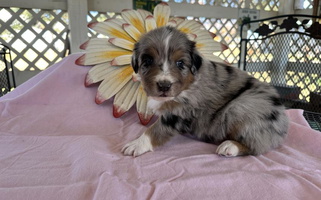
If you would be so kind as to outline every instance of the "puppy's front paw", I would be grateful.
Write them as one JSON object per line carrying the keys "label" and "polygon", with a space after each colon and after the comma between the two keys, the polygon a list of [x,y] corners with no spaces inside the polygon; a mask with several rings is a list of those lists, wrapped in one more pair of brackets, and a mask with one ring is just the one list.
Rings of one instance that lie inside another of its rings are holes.
{"label": "puppy's front paw", "polygon": [[127,155],[136,157],[141,155],[146,152],[151,151],[153,151],[153,147],[151,143],[150,137],[144,133],[137,139],[125,145],[121,150],[124,155]]}
{"label": "puppy's front paw", "polygon": [[216,153],[222,156],[230,157],[234,157],[240,155],[240,149],[238,143],[234,141],[228,140],[225,141],[219,145],[216,151]]}

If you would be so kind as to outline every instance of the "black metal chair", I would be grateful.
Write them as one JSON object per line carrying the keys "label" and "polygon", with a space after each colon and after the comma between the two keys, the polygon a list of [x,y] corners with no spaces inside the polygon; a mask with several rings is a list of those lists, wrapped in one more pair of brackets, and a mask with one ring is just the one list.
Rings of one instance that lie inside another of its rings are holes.
{"label": "black metal chair", "polygon": [[14,88],[16,87],[14,72],[12,62],[11,52],[10,48],[2,44],[0,44],[0,96],[2,96],[9,92]]}
{"label": "black metal chair", "polygon": [[288,108],[299,108],[305,110],[304,115],[312,128],[321,131],[321,23],[321,18],[317,16],[301,15],[283,15],[270,18],[244,22],[240,27],[241,34],[240,57],[238,67],[246,71],[253,76],[261,81],[266,82],[274,86],[280,94],[282,103]]}

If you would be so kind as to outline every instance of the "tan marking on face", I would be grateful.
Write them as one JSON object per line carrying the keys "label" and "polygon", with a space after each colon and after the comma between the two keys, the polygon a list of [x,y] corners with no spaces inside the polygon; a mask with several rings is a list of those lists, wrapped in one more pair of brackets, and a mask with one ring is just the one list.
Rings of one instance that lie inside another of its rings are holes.
{"label": "tan marking on face", "polygon": [[191,84],[195,81],[194,75],[191,73],[189,73],[187,77],[184,79],[183,85],[182,89],[183,87],[183,90],[187,90]]}
{"label": "tan marking on face", "polygon": [[144,75],[141,75],[142,82],[146,93],[147,93],[147,96],[154,96],[155,93],[156,95],[157,90],[156,79],[155,77],[160,73],[160,69],[156,67],[151,67],[151,69],[149,69],[148,74]]}
{"label": "tan marking on face", "polygon": [[171,56],[170,55],[171,59],[171,60],[176,61],[174,62],[181,60],[184,56],[185,55],[183,51],[179,50],[176,51],[175,50]]}
{"label": "tan marking on face", "polygon": [[[175,51],[174,51],[171,57],[171,58],[175,63],[176,65],[176,62],[181,60],[184,61],[184,62],[187,68],[187,65],[191,65],[189,55],[185,55],[187,54],[183,52],[185,51],[179,50]],[[182,90],[184,90],[188,89],[190,85],[195,81],[194,76],[189,70],[188,73],[182,79]]]}
{"label": "tan marking on face", "polygon": [[158,51],[156,47],[152,46],[150,47],[146,50],[145,54],[147,54],[154,58],[156,58],[158,55]]}

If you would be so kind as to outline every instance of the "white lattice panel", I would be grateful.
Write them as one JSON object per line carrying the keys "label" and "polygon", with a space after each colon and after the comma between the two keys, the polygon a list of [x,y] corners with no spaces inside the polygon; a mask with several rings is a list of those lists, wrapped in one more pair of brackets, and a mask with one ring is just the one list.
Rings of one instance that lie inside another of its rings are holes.
{"label": "white lattice panel", "polygon": [[279,5],[279,0],[252,0],[250,3],[250,8],[253,9],[269,11],[278,11]]}
{"label": "white lattice panel", "polygon": [[305,9],[312,9],[313,7],[313,0],[304,0],[303,7]]}
{"label": "white lattice panel", "polygon": [[[246,0],[162,0],[165,2],[181,3],[196,4],[202,5],[217,6],[227,7],[234,8],[245,8],[245,4]],[[255,9],[269,11],[278,11],[279,5],[279,0],[251,0],[253,1],[249,1],[250,3],[250,7],[248,8]],[[305,0],[311,2],[314,0]]]}
{"label": "white lattice panel", "polygon": [[196,4],[202,5],[217,6],[227,7],[238,8],[243,8],[245,4],[245,0],[162,0],[165,2],[181,3]]}
{"label": "white lattice panel", "polygon": [[[238,27],[237,20],[235,19],[231,19],[209,18],[204,18],[200,17],[198,18],[193,18],[196,20],[201,22],[207,30],[216,34],[216,36],[215,40],[226,43],[227,44],[229,48],[223,52],[218,54],[220,57],[230,63],[235,64],[238,62],[239,52],[239,46],[240,38],[238,32]],[[190,19],[194,19],[191,17],[187,18]]]}
{"label": "white lattice panel", "polygon": [[68,18],[67,13],[61,10],[24,9],[18,8],[0,8],[0,25],[1,23],[0,32],[1,35],[0,42],[10,47],[12,51],[12,55],[14,66],[18,70],[23,71],[27,70],[31,71],[44,69],[63,58],[66,53],[68,25]]}

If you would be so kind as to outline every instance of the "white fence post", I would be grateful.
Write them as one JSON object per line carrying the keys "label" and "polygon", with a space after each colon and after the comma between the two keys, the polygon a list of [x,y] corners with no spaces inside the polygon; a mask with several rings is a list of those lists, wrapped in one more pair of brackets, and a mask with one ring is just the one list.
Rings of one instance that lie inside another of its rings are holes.
{"label": "white fence post", "polygon": [[88,29],[86,25],[87,25],[87,17],[88,9],[87,0],[68,0],[68,13],[69,17],[70,35],[70,41],[71,53],[74,53],[82,51],[79,47],[81,44],[88,40]]}

